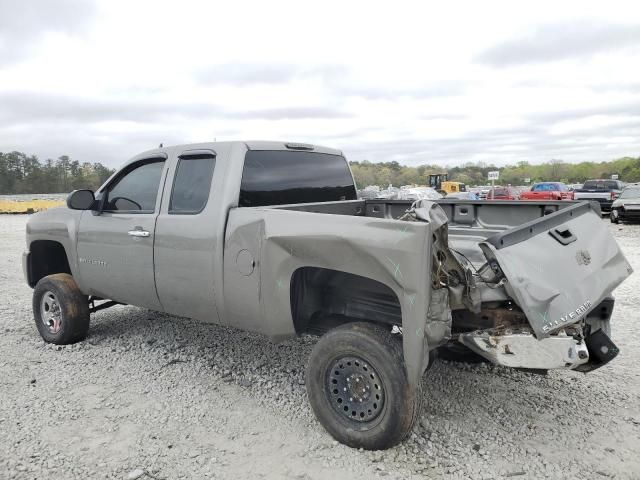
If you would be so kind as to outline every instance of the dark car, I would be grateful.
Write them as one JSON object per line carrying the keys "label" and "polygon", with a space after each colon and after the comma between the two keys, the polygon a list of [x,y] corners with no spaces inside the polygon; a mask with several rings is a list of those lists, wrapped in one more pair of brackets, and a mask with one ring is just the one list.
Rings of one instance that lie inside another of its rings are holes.
{"label": "dark car", "polygon": [[612,207],[610,217],[612,223],[618,223],[622,221],[640,221],[640,186],[632,186],[624,189],[616,200],[612,203]]}

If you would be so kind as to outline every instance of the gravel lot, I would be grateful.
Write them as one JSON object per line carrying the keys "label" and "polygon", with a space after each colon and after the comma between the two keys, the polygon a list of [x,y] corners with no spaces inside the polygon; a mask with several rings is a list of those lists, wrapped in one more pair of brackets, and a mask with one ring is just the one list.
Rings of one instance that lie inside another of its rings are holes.
{"label": "gravel lot", "polygon": [[[27,216],[0,216],[0,332],[0,478],[36,479],[109,478],[127,479],[228,478],[350,479],[383,476],[390,478],[466,478],[640,479],[640,326],[638,322],[640,274],[636,273],[618,289],[612,336],[622,351],[612,364],[587,375],[570,372],[551,372],[546,377],[500,368],[438,361],[426,376],[424,410],[414,434],[406,443],[385,452],[367,452],[350,449],[333,441],[316,421],[307,403],[303,375],[306,359],[315,339],[308,338],[276,345],[259,336],[131,307],[118,307],[94,314],[89,339],[73,346],[60,347],[44,344],[37,332],[31,314],[31,290],[24,284],[20,265]],[[640,225],[614,226],[603,220],[603,228],[611,228],[636,271],[640,271]]]}

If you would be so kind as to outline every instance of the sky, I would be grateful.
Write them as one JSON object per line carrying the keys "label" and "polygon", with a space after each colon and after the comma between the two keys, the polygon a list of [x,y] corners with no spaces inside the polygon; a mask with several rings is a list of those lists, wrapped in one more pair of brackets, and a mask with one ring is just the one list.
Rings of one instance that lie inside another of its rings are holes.
{"label": "sky", "polygon": [[607,1],[501,2],[315,1],[248,1],[44,0],[0,0],[0,151],[22,151],[44,159],[67,155],[81,161],[97,161],[114,168],[137,153],[157,146],[216,140],[280,140],[312,143],[342,149],[350,160],[393,161],[408,165],[433,164],[450,167],[476,161],[503,165],[524,161],[536,163],[557,159],[569,162],[610,160],[624,156],[640,156],[640,3]]}

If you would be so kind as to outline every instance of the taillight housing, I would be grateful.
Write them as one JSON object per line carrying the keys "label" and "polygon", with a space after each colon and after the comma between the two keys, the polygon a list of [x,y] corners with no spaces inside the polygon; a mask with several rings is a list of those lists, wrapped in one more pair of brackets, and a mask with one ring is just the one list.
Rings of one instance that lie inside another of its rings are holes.
{"label": "taillight housing", "polygon": [[613,201],[617,199],[619,195],[617,192],[612,191],[611,194],[610,200],[611,199]]}

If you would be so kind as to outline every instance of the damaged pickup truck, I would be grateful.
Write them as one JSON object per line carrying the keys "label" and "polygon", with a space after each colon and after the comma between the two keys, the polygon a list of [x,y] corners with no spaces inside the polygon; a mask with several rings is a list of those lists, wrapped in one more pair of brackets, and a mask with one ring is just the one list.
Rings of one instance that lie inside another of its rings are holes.
{"label": "damaged pickup truck", "polygon": [[467,200],[416,201],[358,200],[349,165],[340,151],[306,144],[267,142],[221,142],[167,147],[145,152],[131,159],[95,193],[84,189],[69,194],[66,207],[35,214],[27,224],[27,249],[23,259],[26,281],[34,288],[33,307],[37,327],[44,341],[65,344],[82,340],[88,334],[90,313],[115,304],[127,304],[262,333],[277,341],[305,334],[321,335],[309,358],[306,379],[309,401],[319,421],[334,438],[350,446],[371,449],[388,448],[406,438],[420,413],[421,379],[441,347],[451,344],[470,350],[496,364],[525,369],[568,369],[586,372],[607,363],[619,352],[609,336],[614,290],[633,271],[602,221],[596,204],[559,201],[517,203]]}

